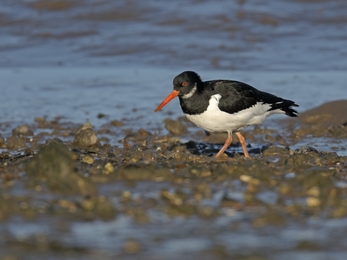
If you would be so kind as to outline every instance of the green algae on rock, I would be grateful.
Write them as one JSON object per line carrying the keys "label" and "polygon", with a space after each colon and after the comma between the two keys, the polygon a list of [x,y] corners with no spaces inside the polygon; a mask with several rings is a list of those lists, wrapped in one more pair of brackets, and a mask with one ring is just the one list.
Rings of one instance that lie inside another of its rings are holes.
{"label": "green algae on rock", "polygon": [[29,178],[29,183],[33,181],[34,185],[44,182],[50,190],[70,194],[77,194],[92,195],[96,194],[96,188],[89,180],[78,174],[75,164],[75,155],[63,144],[53,142],[40,149],[37,155],[27,163],[26,168]]}
{"label": "green algae on rock", "polygon": [[7,148],[11,150],[16,150],[20,148],[22,148],[26,146],[26,142],[24,137],[14,135],[7,138]]}

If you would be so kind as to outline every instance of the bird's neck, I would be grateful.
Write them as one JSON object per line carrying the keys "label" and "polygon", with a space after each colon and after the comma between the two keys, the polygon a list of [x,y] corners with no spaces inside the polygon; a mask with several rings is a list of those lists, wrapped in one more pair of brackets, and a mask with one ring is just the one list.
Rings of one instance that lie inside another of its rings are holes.
{"label": "bird's neck", "polygon": [[205,97],[204,96],[202,92],[196,91],[195,93],[188,98],[180,97],[182,96],[179,97],[180,103],[182,110],[185,114],[194,115],[203,113],[207,108],[209,104],[209,99]]}

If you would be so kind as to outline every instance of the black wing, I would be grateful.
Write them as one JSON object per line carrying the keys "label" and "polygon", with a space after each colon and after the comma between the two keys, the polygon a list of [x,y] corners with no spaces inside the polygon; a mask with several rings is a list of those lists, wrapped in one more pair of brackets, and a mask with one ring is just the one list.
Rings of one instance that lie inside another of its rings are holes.
{"label": "black wing", "polygon": [[296,111],[290,107],[293,106],[299,106],[295,102],[278,97],[269,93],[264,92],[260,91],[249,85],[241,82],[235,81],[223,80],[221,81],[212,81],[206,82],[208,86],[212,89],[215,94],[219,94],[223,97],[219,101],[218,105],[221,111],[229,113],[235,113],[253,106],[258,102],[262,102],[270,105],[272,107],[268,110],[273,110],[280,109],[284,111],[287,116],[296,117]]}

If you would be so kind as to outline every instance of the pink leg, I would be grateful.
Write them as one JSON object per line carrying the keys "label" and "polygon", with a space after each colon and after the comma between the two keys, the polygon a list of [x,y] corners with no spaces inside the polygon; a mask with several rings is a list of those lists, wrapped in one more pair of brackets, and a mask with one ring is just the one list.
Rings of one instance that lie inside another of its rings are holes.
{"label": "pink leg", "polygon": [[236,134],[242,146],[243,152],[244,152],[244,156],[247,158],[251,158],[250,157],[247,150],[246,146],[246,142],[245,139],[240,132],[236,132]]}
{"label": "pink leg", "polygon": [[215,156],[217,158],[223,154],[224,152],[232,142],[232,134],[228,132],[228,136],[225,142],[225,143],[221,149]]}

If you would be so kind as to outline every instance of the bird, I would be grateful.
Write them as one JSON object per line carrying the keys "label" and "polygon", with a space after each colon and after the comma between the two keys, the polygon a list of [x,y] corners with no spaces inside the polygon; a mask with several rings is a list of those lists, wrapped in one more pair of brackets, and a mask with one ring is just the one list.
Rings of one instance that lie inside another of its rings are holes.
{"label": "bird", "polygon": [[198,74],[193,71],[184,71],[176,76],[173,81],[173,90],[154,111],[157,112],[173,99],[178,96],[181,108],[186,117],[197,126],[209,132],[226,132],[228,136],[223,146],[215,156],[217,158],[221,156],[232,142],[232,135],[236,134],[242,147],[244,157],[250,158],[246,145],[245,137],[240,133],[240,129],[248,126],[260,124],[269,116],[275,114],[284,114],[290,117],[298,117],[298,112],[292,107],[299,107],[294,101],[285,99],[266,92],[261,91],[245,83],[233,80],[212,80],[203,82]]}

